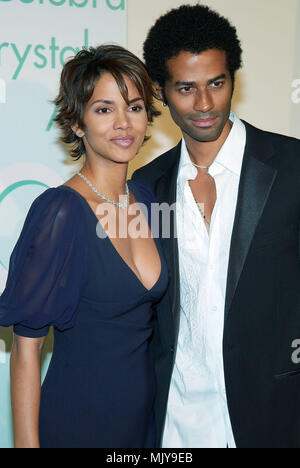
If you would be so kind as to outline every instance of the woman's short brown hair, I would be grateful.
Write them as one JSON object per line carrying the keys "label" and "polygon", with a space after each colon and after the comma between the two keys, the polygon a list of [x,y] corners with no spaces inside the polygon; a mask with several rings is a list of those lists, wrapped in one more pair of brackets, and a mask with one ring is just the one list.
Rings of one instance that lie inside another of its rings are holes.
{"label": "woman's short brown hair", "polygon": [[[68,144],[73,144],[73,148],[70,155],[77,160],[85,153],[85,147],[82,139],[75,134],[71,127],[75,125],[84,128],[83,118],[86,104],[89,101],[93,94],[95,86],[102,73],[110,73],[114,78],[120,90],[122,96],[128,105],[128,90],[123,75],[127,76],[134,84],[144,101],[147,113],[149,123],[153,122],[153,118],[161,114],[154,106],[154,98],[156,98],[155,88],[145,66],[141,60],[133,54],[122,47],[114,45],[103,45],[96,48],[91,47],[89,50],[82,50],[73,58],[65,64],[61,74],[60,89],[59,94],[54,101],[58,109],[55,120],[63,131],[62,140]],[[150,137],[145,137],[145,141],[149,138]]]}

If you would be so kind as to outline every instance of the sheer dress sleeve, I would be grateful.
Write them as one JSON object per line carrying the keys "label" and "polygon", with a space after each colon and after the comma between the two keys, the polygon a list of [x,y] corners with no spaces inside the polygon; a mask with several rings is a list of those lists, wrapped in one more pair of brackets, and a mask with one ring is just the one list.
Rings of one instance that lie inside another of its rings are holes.
{"label": "sheer dress sleeve", "polygon": [[46,336],[51,325],[62,331],[72,327],[75,322],[75,315],[80,296],[87,279],[87,241],[81,201],[77,195],[68,190],[61,188],[49,189],[34,201],[28,214],[21,234],[11,256],[8,277],[6,287],[0,298],[0,325],[5,327],[13,325],[16,334],[29,337],[39,337]]}

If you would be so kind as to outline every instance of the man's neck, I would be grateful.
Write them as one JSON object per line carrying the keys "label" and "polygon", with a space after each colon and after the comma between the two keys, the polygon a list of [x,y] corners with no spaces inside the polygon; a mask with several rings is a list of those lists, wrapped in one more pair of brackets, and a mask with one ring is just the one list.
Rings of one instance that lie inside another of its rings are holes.
{"label": "man's neck", "polygon": [[188,135],[184,133],[183,134],[187,147],[188,152],[192,162],[200,166],[204,166],[208,167],[212,164],[229,135],[233,124],[230,120],[228,120],[220,136],[217,140],[207,142],[203,142],[196,140],[192,138]]}

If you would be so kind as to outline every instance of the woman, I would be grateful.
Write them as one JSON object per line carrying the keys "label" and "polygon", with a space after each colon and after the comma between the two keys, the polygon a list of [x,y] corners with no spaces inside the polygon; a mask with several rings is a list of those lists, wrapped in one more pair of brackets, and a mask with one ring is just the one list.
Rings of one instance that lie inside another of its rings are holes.
{"label": "woman", "polygon": [[[167,287],[167,269],[159,243],[153,238],[145,210],[142,215],[147,233],[140,238],[129,231],[138,202],[150,209],[153,198],[147,186],[131,181],[126,183],[128,163],[134,158],[144,141],[148,125],[158,113],[153,105],[154,90],[145,68],[140,60],[121,47],[108,45],[81,51],[63,69],[59,96],[56,100],[58,111],[56,120],[62,129],[64,141],[74,145],[72,156],[77,159],[85,154],[85,162],[80,172],[63,185],[46,191],[34,201],[11,259],[7,286],[0,300],[0,326],[14,325],[15,338],[11,358],[12,404],[16,447],[68,448],[153,447],[155,438],[153,415],[153,402],[155,394],[155,381],[149,346],[153,328],[152,305],[163,296]],[[50,326],[54,326],[54,352],[42,390],[40,383],[40,362],[43,345]]]}

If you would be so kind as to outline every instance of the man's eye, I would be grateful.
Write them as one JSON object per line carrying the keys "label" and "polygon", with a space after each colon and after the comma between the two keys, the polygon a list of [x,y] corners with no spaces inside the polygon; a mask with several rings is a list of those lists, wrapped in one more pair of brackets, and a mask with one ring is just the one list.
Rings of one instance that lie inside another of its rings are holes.
{"label": "man's eye", "polygon": [[187,86],[180,88],[179,91],[184,94],[189,92],[193,89],[192,88],[191,86]]}
{"label": "man's eye", "polygon": [[220,88],[224,85],[224,81],[215,81],[217,82],[213,82],[211,85],[216,88]]}

